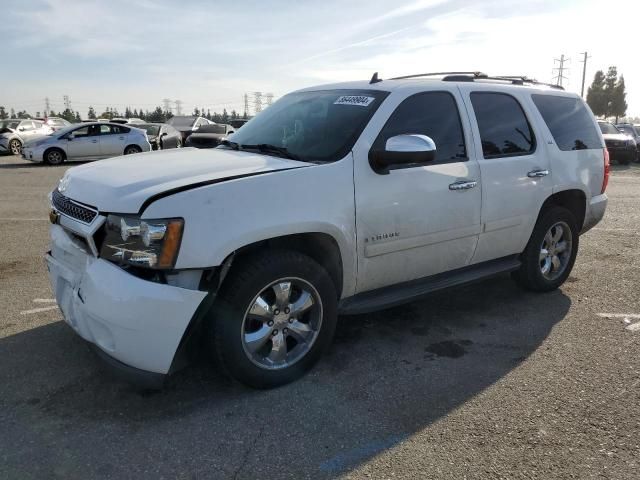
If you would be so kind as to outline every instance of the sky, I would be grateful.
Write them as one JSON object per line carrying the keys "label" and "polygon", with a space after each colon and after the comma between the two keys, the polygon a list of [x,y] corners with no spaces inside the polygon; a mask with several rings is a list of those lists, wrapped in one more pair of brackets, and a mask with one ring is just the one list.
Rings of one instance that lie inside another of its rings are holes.
{"label": "sky", "polygon": [[166,98],[182,100],[184,111],[192,111],[194,106],[217,111],[243,111],[243,94],[257,91],[273,93],[276,98],[296,89],[319,84],[369,78],[376,70],[381,78],[433,71],[481,71],[495,75],[524,75],[548,82],[553,80],[554,58],[568,57],[565,88],[579,92],[582,76],[581,51],[589,54],[586,76],[588,86],[596,70],[615,65],[625,78],[629,116],[640,116],[640,66],[637,30],[640,19],[640,0],[621,0],[614,2],[583,0],[351,0],[295,1],[273,0],[202,1],[191,0],[2,0],[3,9],[3,58],[0,67],[0,105],[34,113],[44,110],[44,98],[48,96],[53,110],[64,110],[63,95],[69,95],[72,107],[84,118],[91,104],[99,115],[107,106],[152,109]]}

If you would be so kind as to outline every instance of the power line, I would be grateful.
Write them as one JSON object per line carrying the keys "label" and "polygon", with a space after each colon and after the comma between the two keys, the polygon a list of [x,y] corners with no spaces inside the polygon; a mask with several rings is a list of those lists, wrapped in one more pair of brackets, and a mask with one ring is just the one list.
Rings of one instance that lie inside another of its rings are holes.
{"label": "power line", "polygon": [[173,110],[171,110],[170,102],[171,104],[171,99],[167,98],[165,98],[162,100],[164,107],[164,111],[165,113],[169,113]]}
{"label": "power line", "polygon": [[64,101],[65,109],[71,111],[71,103],[70,99],[68,95],[64,95],[63,97]]}
{"label": "power line", "polygon": [[174,101],[175,105],[176,115],[178,116],[182,115],[182,101],[180,100],[176,100]]}

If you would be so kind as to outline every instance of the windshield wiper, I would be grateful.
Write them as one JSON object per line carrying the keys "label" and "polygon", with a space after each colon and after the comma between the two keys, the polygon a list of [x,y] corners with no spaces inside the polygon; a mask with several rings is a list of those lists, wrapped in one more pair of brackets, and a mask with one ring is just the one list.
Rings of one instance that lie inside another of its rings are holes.
{"label": "windshield wiper", "polygon": [[223,140],[219,142],[219,146],[220,145],[226,146],[234,150],[238,150],[240,149],[240,145],[236,142],[231,141],[227,140]]}
{"label": "windshield wiper", "polygon": [[262,143],[263,144],[247,145],[245,144],[239,145],[240,149],[245,150],[257,150],[263,153],[276,153],[286,158],[294,160],[299,160],[298,156],[290,152],[284,147],[280,147],[275,145]]}

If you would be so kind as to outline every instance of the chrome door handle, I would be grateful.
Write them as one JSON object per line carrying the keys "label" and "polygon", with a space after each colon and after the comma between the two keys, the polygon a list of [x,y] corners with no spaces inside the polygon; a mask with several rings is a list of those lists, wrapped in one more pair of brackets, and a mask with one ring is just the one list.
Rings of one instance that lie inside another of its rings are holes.
{"label": "chrome door handle", "polygon": [[121,140],[124,140],[126,138],[122,136],[118,138]]}
{"label": "chrome door handle", "polygon": [[541,170],[534,170],[527,173],[528,178],[540,178],[549,175],[549,170],[545,169]]}
{"label": "chrome door handle", "polygon": [[97,143],[97,140],[93,140],[90,142],[94,143]]}
{"label": "chrome door handle", "polygon": [[470,181],[462,180],[464,181],[460,181],[450,184],[449,186],[449,190],[455,191],[460,190],[467,190],[473,188],[477,186],[477,181]]}

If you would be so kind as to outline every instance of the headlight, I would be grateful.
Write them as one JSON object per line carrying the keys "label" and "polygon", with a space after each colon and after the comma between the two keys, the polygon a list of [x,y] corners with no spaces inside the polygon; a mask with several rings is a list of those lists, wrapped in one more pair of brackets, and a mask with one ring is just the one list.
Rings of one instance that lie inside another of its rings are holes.
{"label": "headlight", "polygon": [[137,266],[155,269],[171,269],[175,264],[181,241],[184,224],[184,220],[180,218],[144,220],[131,216],[109,215],[105,224],[105,235],[100,252],[100,257],[119,264]]}

